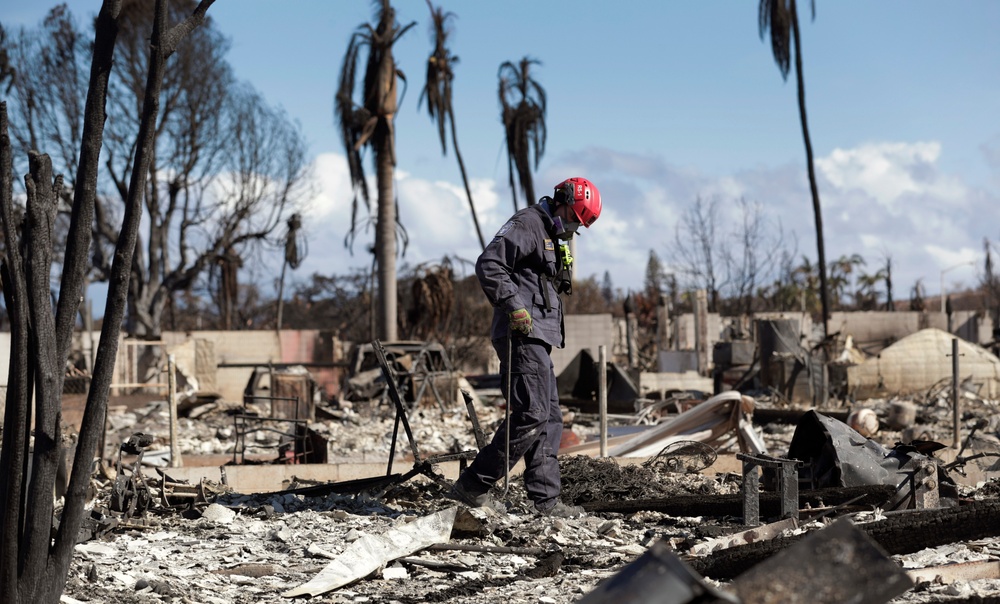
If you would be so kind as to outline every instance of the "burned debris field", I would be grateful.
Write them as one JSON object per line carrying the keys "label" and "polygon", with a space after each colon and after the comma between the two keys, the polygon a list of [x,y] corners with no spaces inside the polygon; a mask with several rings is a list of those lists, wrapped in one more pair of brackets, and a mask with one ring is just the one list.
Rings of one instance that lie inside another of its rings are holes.
{"label": "burned debris field", "polygon": [[[132,406],[110,421],[109,441],[123,444],[120,464],[107,464],[94,475],[89,515],[73,558],[63,602],[388,602],[551,603],[624,601],[701,602],[1000,602],[1000,487],[994,467],[1000,453],[995,424],[997,401],[964,393],[961,450],[949,448],[954,418],[949,388],[940,387],[921,394],[807,408],[768,396],[673,394],[669,410],[647,425],[615,416],[608,445],[610,450],[654,451],[640,456],[598,454],[599,416],[567,406],[565,445],[560,454],[564,501],[584,507],[585,515],[572,518],[541,517],[530,507],[518,469],[492,492],[501,509],[463,506],[445,497],[463,453],[478,448],[472,415],[487,437],[503,417],[502,400],[485,390],[475,395],[474,413],[458,402],[404,405],[401,413],[387,396],[365,405],[321,405],[309,427],[324,441],[328,464],[352,465],[350,460],[379,460],[383,466],[364,477],[341,480],[305,479],[307,464],[281,464],[288,472],[278,488],[253,490],[219,480],[177,478],[201,457],[216,460],[233,456],[233,414],[249,408],[216,400],[194,405],[178,423],[185,468],[169,468],[157,454],[164,449],[170,416],[162,399]],[[248,435],[248,464],[222,464],[232,483],[238,469],[272,469],[275,435]]]}
{"label": "burned debris field", "polygon": [[[993,130],[996,50],[994,3],[925,3],[900,23],[894,7],[829,3],[820,19],[797,0],[761,0],[716,10],[703,3],[524,3],[497,11],[494,3],[160,0],[9,1],[0,26],[0,353],[0,604],[264,604],[276,602],[538,604],[1000,603],[1000,281],[994,261],[1000,138]],[[648,77],[654,61],[668,77]]]}

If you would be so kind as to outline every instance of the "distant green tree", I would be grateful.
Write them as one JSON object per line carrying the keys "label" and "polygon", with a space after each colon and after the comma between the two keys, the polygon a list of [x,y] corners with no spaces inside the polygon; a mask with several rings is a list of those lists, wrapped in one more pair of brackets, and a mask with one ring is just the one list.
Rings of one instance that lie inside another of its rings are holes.
{"label": "distant green tree", "polygon": [[858,310],[866,310],[864,311],[878,310],[880,294],[878,290],[878,285],[885,280],[885,269],[883,268],[873,273],[863,273],[859,274],[856,281],[857,285],[857,290],[855,294],[855,305]]}
{"label": "distant green tree", "polygon": [[655,250],[651,249],[649,255],[645,272],[644,285],[644,292],[650,299],[655,300],[663,293],[666,280],[666,272],[661,260]]}
{"label": "distant green tree", "polygon": [[583,279],[579,279],[574,282],[572,295],[564,296],[564,309],[567,314],[601,314],[605,313],[620,314],[614,306],[614,299],[610,304],[607,300],[603,286],[599,284],[594,275]]}
{"label": "distant green tree", "polygon": [[540,65],[539,61],[524,56],[517,65],[509,61],[502,63],[499,69],[499,99],[501,106],[501,120],[504,125],[508,160],[509,185],[511,189],[515,212],[518,208],[517,195],[514,179],[515,170],[527,205],[534,205],[537,201],[533,187],[532,168],[536,169],[545,149],[546,137],[546,95],[544,89],[531,77],[530,70],[531,65]]}
{"label": "distant green tree", "polygon": [[798,298],[797,306],[801,311],[813,313],[820,307],[820,300],[818,284],[818,271],[816,265],[813,264],[808,257],[804,256],[801,259],[801,263],[793,268],[791,274]]}
{"label": "distant green tree", "polygon": [[834,294],[833,299],[837,306],[843,305],[855,274],[860,268],[866,264],[865,260],[859,254],[843,255],[829,265],[829,279],[828,283],[831,291]]}
{"label": "distant green tree", "polygon": [[996,271],[992,254],[993,247],[988,238],[984,238],[983,242],[985,259],[984,262],[984,273],[980,284],[981,288],[984,292],[985,304],[988,312],[993,319],[994,329],[994,341],[1000,340],[997,336],[998,330],[1000,330],[1000,278]]}

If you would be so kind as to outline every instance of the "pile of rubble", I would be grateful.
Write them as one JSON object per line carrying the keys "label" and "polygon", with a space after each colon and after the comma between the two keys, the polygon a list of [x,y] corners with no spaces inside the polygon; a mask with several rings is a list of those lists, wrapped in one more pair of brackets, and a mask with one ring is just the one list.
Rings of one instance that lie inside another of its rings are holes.
{"label": "pile of rubble", "polygon": [[[675,588],[672,601],[843,601],[851,589],[868,591],[863,602],[1000,602],[1000,481],[959,481],[927,509],[906,509],[891,486],[868,484],[797,492],[795,517],[786,517],[775,493],[759,494],[760,527],[745,524],[743,478],[737,471],[712,472],[713,456],[726,452],[692,442],[668,455],[641,461],[562,455],[563,498],[588,510],[582,518],[554,519],[534,515],[518,478],[510,481],[506,513],[459,506],[442,496],[447,485],[419,474],[403,482],[382,481],[375,489],[346,491],[296,483],[284,491],[264,494],[235,493],[221,484],[183,485],[164,468],[138,486],[127,467],[98,478],[89,539],[77,545],[64,602],[283,602],[295,597],[325,602],[385,602],[556,603],[624,599],[613,588],[664,590],[664,583],[652,584],[648,568]],[[947,441],[952,418],[947,399],[914,401],[874,400],[855,407],[869,409],[880,421],[869,442],[892,449],[905,431]],[[324,434],[343,460],[363,453],[388,455],[395,430],[393,413],[363,417],[338,409],[335,414],[309,427]],[[417,409],[408,418],[422,450],[444,452],[476,447],[466,413]],[[225,454],[232,452],[230,408],[220,404],[181,420],[182,455]],[[1000,450],[992,421],[996,401],[965,400],[965,460],[983,452],[987,471]],[[119,443],[138,431],[155,435],[145,454],[147,460],[163,458],[166,406],[155,403],[112,421]],[[769,452],[785,456],[795,441],[795,422],[775,422],[756,427]],[[479,416],[486,433],[502,418],[502,410],[485,406]],[[596,425],[579,417],[572,428],[582,441],[595,438]],[[914,403],[916,414],[905,428],[898,421],[900,403]],[[940,462],[937,467],[956,473],[972,463]],[[810,566],[810,552],[827,552],[817,567]],[[267,454],[275,443],[263,440],[256,451]],[[821,597],[819,588],[841,589]]]}

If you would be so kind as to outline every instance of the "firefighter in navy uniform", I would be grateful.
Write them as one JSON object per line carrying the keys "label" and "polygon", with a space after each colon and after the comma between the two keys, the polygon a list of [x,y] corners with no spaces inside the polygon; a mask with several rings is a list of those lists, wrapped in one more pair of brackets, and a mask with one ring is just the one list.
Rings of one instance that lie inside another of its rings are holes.
{"label": "firefighter in navy uniform", "polygon": [[548,516],[570,517],[584,514],[582,508],[564,504],[560,499],[560,475],[557,457],[563,426],[554,370],[550,355],[552,347],[564,347],[564,325],[561,293],[571,293],[571,258],[567,242],[581,225],[589,228],[599,217],[602,207],[600,192],[588,179],[576,177],[568,179],[556,186],[552,197],[544,197],[536,204],[519,211],[506,222],[477,260],[476,272],[483,291],[494,308],[490,337],[500,359],[501,387],[508,402],[509,416],[456,482],[448,496],[472,507],[490,504],[488,492],[523,456],[525,463],[524,479],[528,497],[539,513]]}

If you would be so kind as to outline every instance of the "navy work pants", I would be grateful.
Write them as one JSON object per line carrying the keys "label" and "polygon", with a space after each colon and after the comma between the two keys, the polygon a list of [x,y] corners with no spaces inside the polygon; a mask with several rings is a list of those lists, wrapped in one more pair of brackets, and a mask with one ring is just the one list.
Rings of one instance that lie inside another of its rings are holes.
{"label": "navy work pants", "polygon": [[[560,492],[560,475],[557,457],[563,426],[555,375],[550,354],[552,347],[537,338],[513,337],[510,366],[511,392],[507,393],[507,338],[494,340],[493,345],[500,359],[501,389],[509,405],[509,421],[501,424],[490,443],[483,448],[460,478],[463,488],[475,497],[485,493],[497,482],[523,457],[525,461],[524,481],[528,496],[538,509],[547,509],[556,503]],[[508,429],[510,431],[509,456],[505,468],[504,457]]]}

